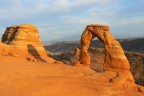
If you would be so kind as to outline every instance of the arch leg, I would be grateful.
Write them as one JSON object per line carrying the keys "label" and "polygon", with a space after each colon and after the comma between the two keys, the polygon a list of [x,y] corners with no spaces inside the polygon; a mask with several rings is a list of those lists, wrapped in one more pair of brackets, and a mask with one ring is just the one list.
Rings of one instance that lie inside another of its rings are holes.
{"label": "arch leg", "polygon": [[80,64],[89,65],[90,63],[90,57],[88,53],[88,49],[92,40],[94,37],[92,33],[87,30],[85,30],[82,35],[81,38],[81,46],[80,51],[79,62]]}

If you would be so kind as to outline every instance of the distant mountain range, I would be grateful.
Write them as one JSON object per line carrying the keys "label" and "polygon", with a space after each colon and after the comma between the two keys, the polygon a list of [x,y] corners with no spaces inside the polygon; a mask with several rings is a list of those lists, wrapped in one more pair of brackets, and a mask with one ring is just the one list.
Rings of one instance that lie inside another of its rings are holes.
{"label": "distant mountain range", "polygon": [[60,38],[52,40],[46,41],[41,41],[45,44],[48,44],[53,42],[57,42],[68,41],[73,41],[80,40],[81,36],[80,33],[79,35],[67,36]]}
{"label": "distant mountain range", "polygon": [[[52,52],[64,52],[73,51],[74,49],[74,47],[80,47],[80,42],[78,41],[64,41],[60,42],[55,42],[47,44],[44,45],[44,48],[49,51]],[[130,38],[126,39],[117,39],[120,43],[125,51],[129,51],[141,53],[144,53],[144,38]],[[103,48],[104,47],[103,43],[102,43],[98,40],[93,40],[90,46],[91,47]]]}

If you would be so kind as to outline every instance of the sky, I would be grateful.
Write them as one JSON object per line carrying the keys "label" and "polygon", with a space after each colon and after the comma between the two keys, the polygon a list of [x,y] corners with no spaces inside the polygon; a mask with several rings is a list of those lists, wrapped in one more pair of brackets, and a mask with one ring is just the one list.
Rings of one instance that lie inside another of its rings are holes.
{"label": "sky", "polygon": [[0,38],[8,26],[26,24],[33,24],[38,28],[41,39],[43,41],[61,40],[68,39],[79,39],[83,31],[87,25],[92,24],[100,24],[109,25],[111,28],[110,32],[117,38],[139,37],[144,37],[144,0],[0,0]]}

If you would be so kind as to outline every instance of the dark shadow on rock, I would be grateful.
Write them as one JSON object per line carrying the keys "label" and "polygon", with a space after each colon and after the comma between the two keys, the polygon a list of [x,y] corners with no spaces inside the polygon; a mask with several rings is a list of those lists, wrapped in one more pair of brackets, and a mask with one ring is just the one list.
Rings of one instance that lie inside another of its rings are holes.
{"label": "dark shadow on rock", "polygon": [[29,44],[27,46],[28,51],[33,57],[39,61],[44,62],[48,62],[42,58],[41,57],[37,51],[37,50],[33,45]]}
{"label": "dark shadow on rock", "polygon": [[11,33],[11,28],[7,28],[5,32],[2,37],[2,43],[4,43],[8,44],[12,41],[14,40],[16,33],[18,29],[19,28],[15,28]]}

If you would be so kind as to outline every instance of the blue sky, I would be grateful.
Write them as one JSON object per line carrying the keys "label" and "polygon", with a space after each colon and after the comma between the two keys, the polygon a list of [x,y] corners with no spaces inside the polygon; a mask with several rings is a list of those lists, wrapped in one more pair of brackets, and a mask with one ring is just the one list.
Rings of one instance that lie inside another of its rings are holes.
{"label": "blue sky", "polygon": [[135,37],[144,37],[144,0],[0,0],[0,38],[4,32],[6,27],[9,26],[23,24],[33,24],[37,26],[39,30],[40,36],[42,41],[48,41],[56,39],[68,37],[69,38],[75,39],[76,36],[80,36],[87,24],[103,24],[108,25],[111,27],[111,31],[114,36],[118,38]]}

